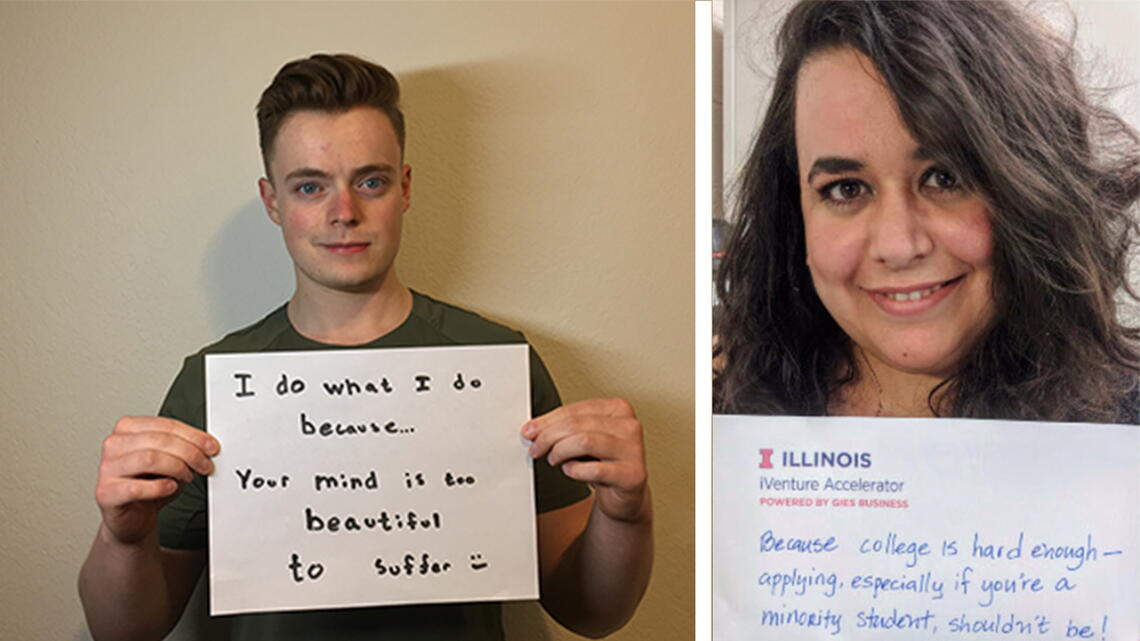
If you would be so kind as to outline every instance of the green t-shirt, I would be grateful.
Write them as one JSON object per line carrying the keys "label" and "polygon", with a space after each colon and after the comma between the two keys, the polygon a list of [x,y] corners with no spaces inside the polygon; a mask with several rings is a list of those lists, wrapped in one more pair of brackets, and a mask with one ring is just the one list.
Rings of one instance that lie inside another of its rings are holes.
{"label": "green t-shirt", "polygon": [[[413,307],[408,319],[389,333],[365,345],[350,347],[323,344],[304,337],[293,328],[282,306],[258,322],[234,333],[188,357],[167,395],[159,414],[206,430],[204,355],[210,353],[248,353],[253,352],[524,343],[522,334],[461,309],[413,292]],[[503,639],[498,603],[471,603],[240,615],[232,619],[232,639],[312,639],[453,640],[487,641]],[[203,549],[207,541],[205,478],[196,474],[193,482],[184,487],[178,497],[162,510],[159,517],[160,544],[175,549]],[[536,511],[543,512],[569,505],[589,496],[588,486],[568,478],[541,459],[534,463]],[[531,402],[532,414],[537,417],[559,406],[561,402],[553,381],[534,349],[530,349]]]}

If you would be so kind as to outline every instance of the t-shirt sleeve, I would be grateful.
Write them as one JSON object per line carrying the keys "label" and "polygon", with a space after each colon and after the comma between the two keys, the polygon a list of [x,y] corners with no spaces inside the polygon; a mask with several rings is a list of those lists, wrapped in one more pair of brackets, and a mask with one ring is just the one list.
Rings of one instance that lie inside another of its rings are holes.
{"label": "t-shirt sleeve", "polygon": [[[160,546],[175,549],[202,549],[207,546],[207,519],[206,478],[195,472],[192,482],[183,486],[175,499],[160,511],[158,523]],[[182,368],[168,392],[159,412],[160,416],[179,420],[197,429],[205,429],[204,371],[202,355],[187,357]]]}
{"label": "t-shirt sleeve", "polygon": [[[544,457],[534,461],[535,492],[536,510],[540,513],[549,511],[573,504],[589,496],[590,492],[588,485],[565,476],[560,469],[550,466]],[[532,417],[540,416],[560,406],[562,401],[549,373],[535,349],[531,346],[530,355],[531,399]]]}

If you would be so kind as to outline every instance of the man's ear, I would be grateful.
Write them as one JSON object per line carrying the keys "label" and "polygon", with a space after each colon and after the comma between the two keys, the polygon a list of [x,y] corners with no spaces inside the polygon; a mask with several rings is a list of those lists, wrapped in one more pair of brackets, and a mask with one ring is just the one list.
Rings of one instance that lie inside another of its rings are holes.
{"label": "man's ear", "polygon": [[266,212],[270,219],[276,224],[281,225],[280,217],[277,206],[277,199],[275,191],[271,182],[265,178],[260,178],[258,184],[260,197]]}
{"label": "man's ear", "polygon": [[410,205],[410,190],[412,178],[412,169],[410,165],[405,164],[402,167],[401,186],[402,212],[406,212]]}

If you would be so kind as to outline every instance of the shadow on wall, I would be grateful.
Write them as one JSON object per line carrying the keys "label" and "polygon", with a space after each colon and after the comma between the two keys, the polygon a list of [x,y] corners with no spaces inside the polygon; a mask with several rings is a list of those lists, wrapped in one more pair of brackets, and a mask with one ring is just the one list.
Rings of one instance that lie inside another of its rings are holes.
{"label": "shadow on wall", "polygon": [[293,269],[278,228],[266,215],[260,200],[255,198],[230,215],[214,235],[205,251],[201,268],[213,341],[227,333],[255,322],[288,300],[294,285]]}
{"label": "shadow on wall", "polygon": [[[412,204],[406,219],[398,269],[406,284],[449,302],[477,307],[488,291],[511,287],[509,283],[487,281],[501,274],[514,239],[546,231],[542,219],[523,211],[503,212],[504,203],[526,201],[528,193],[549,190],[549,183],[564,180],[549,169],[559,154],[542,143],[561,114],[574,108],[558,98],[564,61],[517,56],[446,67],[423,69],[400,74],[404,110],[408,122],[407,157],[413,168]],[[509,174],[518,166],[534,172],[522,177]],[[518,269],[534,269],[531,264]]]}
{"label": "shadow on wall", "polygon": [[468,198],[472,191],[471,167],[480,160],[469,123],[473,109],[473,88],[464,79],[466,75],[454,67],[400,73],[402,107],[407,125],[406,161],[413,166],[411,205],[405,217],[399,262],[399,272],[404,283],[446,301],[462,279],[471,253],[464,239],[476,236],[479,211]]}

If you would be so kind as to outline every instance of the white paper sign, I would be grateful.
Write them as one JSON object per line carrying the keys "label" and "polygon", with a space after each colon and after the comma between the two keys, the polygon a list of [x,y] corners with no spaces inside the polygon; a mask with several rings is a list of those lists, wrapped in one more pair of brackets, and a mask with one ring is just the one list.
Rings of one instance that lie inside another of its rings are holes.
{"label": "white paper sign", "polygon": [[1140,639],[1140,429],[1134,426],[955,420],[754,417],[716,416],[713,422],[713,634],[715,641],[829,639],[875,640],[958,639],[983,640],[1003,639],[1129,641]]}
{"label": "white paper sign", "polygon": [[527,345],[492,346],[211,355],[206,360],[208,428],[223,444],[208,484],[211,614],[417,603],[538,598],[532,466],[518,429],[531,416]]}

